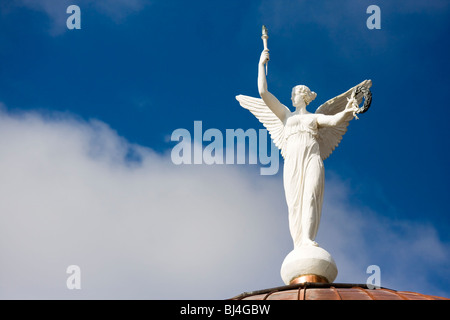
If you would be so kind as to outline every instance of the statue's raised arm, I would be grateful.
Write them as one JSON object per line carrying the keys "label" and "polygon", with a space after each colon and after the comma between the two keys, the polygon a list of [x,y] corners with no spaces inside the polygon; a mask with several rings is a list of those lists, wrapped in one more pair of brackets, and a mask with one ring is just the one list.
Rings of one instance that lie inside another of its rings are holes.
{"label": "statue's raised arm", "polygon": [[285,137],[284,132],[285,122],[292,112],[284,105],[280,103],[278,99],[267,90],[267,81],[264,66],[269,60],[269,54],[267,49],[264,49],[261,55],[258,66],[258,90],[262,99],[241,95],[235,96],[241,106],[249,110],[267,129],[275,145],[281,150],[281,154],[284,156],[284,147]]}
{"label": "statue's raised arm", "polygon": [[288,116],[290,112],[288,108],[279,102],[279,100],[272,94],[268,91],[267,80],[265,72],[265,68],[264,65],[270,60],[269,52],[266,48],[261,54],[258,66],[258,90],[261,97],[264,102],[277,117],[283,122],[285,121]]}

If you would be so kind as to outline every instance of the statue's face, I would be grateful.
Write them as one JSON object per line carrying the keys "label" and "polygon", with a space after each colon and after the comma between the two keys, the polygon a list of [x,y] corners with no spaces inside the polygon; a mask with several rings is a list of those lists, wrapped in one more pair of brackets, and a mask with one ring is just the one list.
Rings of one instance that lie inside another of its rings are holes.
{"label": "statue's face", "polygon": [[295,87],[293,90],[291,99],[293,104],[293,106],[298,107],[302,106],[306,106],[305,101],[305,93],[301,91],[301,88]]}

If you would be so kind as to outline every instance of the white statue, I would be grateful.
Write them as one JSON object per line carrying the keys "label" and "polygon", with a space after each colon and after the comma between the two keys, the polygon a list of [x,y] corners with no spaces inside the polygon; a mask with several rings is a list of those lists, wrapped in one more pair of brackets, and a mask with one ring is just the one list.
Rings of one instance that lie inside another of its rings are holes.
{"label": "white statue", "polygon": [[[360,92],[355,95],[355,90],[359,85],[370,89],[371,81],[367,80],[323,104],[313,114],[307,111],[306,106],[316,98],[317,94],[304,85],[295,86],[292,91],[291,101],[296,110],[292,112],[268,91],[266,76],[264,66],[269,60],[269,52],[266,45],[259,60],[258,81],[258,88],[261,99],[240,95],[236,97],[242,106],[252,112],[268,130],[275,145],[279,148],[284,159],[284,168],[283,177],[285,194],[289,212],[289,226],[294,245],[294,251],[290,254],[296,256],[295,260],[303,259],[307,255],[312,255],[312,259],[317,255],[329,254],[321,248],[315,249],[310,247],[319,247],[315,241],[320,221],[324,191],[324,171],[323,160],[327,158],[339,143],[347,130],[349,122],[359,110],[358,105],[362,100],[363,96]],[[284,281],[288,283],[301,272],[313,273],[307,270],[289,271],[289,275],[283,276],[283,269],[281,277],[287,277]],[[333,275],[318,275],[325,278],[328,282],[332,282],[337,274]],[[330,255],[327,262],[335,264]],[[297,265],[293,269],[300,269]]]}

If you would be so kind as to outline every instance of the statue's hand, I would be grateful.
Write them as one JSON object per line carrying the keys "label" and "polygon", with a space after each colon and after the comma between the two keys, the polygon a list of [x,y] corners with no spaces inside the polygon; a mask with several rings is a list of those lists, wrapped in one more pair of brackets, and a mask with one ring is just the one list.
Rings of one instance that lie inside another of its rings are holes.
{"label": "statue's hand", "polygon": [[346,112],[353,112],[358,110],[358,104],[356,98],[347,98],[348,102],[345,109]]}
{"label": "statue's hand", "polygon": [[269,54],[269,50],[263,50],[261,54],[259,64],[262,65],[266,64],[270,59]]}
{"label": "statue's hand", "polygon": [[346,106],[345,111],[347,113],[352,113],[355,118],[358,119],[358,118],[356,115],[356,114],[359,109],[359,107],[356,98],[352,97],[353,98],[347,98],[348,102]]}

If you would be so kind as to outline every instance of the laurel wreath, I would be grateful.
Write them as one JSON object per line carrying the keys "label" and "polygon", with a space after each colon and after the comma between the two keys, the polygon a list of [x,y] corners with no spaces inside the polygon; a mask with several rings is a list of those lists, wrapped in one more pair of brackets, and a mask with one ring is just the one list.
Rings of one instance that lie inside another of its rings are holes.
{"label": "laurel wreath", "polygon": [[358,108],[358,109],[356,112],[356,113],[361,114],[367,112],[370,107],[372,100],[372,94],[369,88],[364,86],[357,86],[354,93],[355,96],[360,93],[362,93],[364,98],[364,102],[362,107]]}

